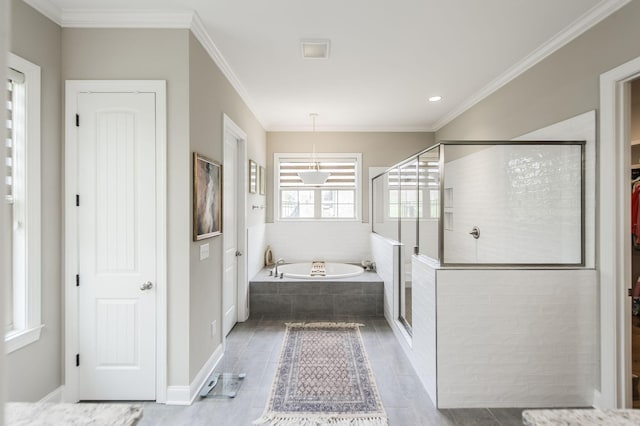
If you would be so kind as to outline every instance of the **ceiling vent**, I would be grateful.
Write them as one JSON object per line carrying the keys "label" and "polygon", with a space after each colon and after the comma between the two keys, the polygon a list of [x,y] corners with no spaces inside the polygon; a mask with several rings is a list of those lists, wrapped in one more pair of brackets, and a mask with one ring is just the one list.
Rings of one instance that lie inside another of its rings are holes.
{"label": "ceiling vent", "polygon": [[330,40],[301,40],[302,54],[303,58],[308,59],[328,59],[329,55],[330,45]]}

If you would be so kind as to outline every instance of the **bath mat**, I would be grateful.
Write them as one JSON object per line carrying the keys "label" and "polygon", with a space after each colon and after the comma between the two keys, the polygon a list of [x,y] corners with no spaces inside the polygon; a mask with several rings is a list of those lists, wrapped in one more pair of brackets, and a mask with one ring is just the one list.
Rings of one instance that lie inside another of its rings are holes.
{"label": "bath mat", "polygon": [[361,324],[349,323],[289,323],[287,328],[279,363],[265,412],[260,419],[253,422],[257,425],[266,424],[273,426],[311,426],[330,425],[353,426],[384,426],[388,424],[387,419],[366,354],[359,328]]}

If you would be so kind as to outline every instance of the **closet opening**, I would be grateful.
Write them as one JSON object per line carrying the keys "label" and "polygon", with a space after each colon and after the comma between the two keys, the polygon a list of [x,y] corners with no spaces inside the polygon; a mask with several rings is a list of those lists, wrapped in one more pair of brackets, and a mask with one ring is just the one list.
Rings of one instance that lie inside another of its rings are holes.
{"label": "closet opening", "polygon": [[640,408],[640,299],[640,77],[630,82],[631,96],[629,120],[630,124],[629,131],[631,157],[631,226],[632,230],[630,247],[631,251],[631,277],[632,281],[631,285],[633,299],[631,313],[631,325],[632,379],[632,392],[633,408]]}

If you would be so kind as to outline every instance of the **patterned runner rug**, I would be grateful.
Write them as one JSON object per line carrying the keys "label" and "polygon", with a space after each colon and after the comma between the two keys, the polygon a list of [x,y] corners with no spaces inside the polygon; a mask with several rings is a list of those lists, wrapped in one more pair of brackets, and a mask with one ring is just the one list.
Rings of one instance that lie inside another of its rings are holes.
{"label": "patterned runner rug", "polygon": [[359,329],[360,324],[348,323],[290,323],[287,327],[280,360],[265,413],[253,424],[268,424],[272,426],[313,426],[324,425],[357,426],[387,426],[387,419],[366,354]]}

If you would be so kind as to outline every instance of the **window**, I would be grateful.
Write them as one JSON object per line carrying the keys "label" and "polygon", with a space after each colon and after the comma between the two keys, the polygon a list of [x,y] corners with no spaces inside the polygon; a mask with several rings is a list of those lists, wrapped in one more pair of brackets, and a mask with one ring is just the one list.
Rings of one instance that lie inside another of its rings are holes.
{"label": "window", "polygon": [[438,172],[437,163],[420,161],[418,168],[415,162],[390,171],[387,178],[388,182],[388,217],[394,219],[398,218],[405,219],[426,219],[439,217],[439,205]]}
{"label": "window", "polygon": [[12,229],[7,232],[11,249],[11,284],[6,298],[5,337],[5,352],[12,352],[38,339],[42,328],[40,307],[41,283],[40,167],[40,67],[12,54],[8,54],[8,78],[6,84],[7,95],[6,112],[6,130],[5,145],[6,153],[5,200],[10,205],[9,214]]}
{"label": "window", "polygon": [[308,154],[275,154],[274,162],[277,171],[276,192],[278,199],[276,203],[277,209],[277,217],[281,220],[357,220],[360,215],[360,172],[361,154],[316,154],[318,170],[330,173],[326,183],[317,185],[305,185],[298,174],[316,167],[316,163],[311,161]]}

